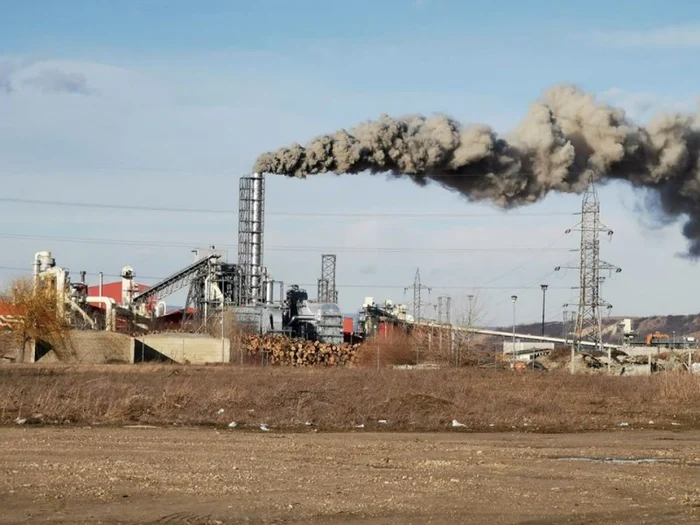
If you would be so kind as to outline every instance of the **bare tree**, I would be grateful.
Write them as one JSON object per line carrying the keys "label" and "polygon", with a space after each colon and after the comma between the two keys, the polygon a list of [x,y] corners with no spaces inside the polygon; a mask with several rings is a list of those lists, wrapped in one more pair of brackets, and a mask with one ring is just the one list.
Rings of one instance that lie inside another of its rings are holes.
{"label": "bare tree", "polygon": [[9,330],[13,332],[20,342],[20,354],[17,361],[22,362],[27,360],[28,353],[32,342],[45,344],[54,350],[60,359],[68,357],[66,353],[70,354],[70,326],[60,314],[56,287],[45,284],[40,281],[35,284],[30,278],[19,278],[10,282],[1,296],[3,301],[10,305],[16,315],[16,321],[8,326]]}
{"label": "bare tree", "polygon": [[[476,366],[489,359],[486,352],[487,348],[483,343],[478,335],[467,331],[455,331],[454,352],[456,366],[460,367],[466,365]],[[468,329],[478,327],[483,323],[486,316],[486,307],[477,290],[474,294],[467,295],[467,302],[460,311],[456,312],[454,325],[460,328]]]}

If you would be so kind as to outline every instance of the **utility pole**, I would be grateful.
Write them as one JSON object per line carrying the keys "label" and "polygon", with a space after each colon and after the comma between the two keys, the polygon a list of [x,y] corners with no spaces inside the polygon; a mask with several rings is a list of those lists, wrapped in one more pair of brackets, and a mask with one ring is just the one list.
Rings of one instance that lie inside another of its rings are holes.
{"label": "utility pole", "polygon": [[451,296],[440,296],[438,299],[438,323],[441,327],[437,328],[440,330],[439,341],[440,352],[442,352],[442,347],[443,333],[445,330],[444,326],[447,325],[449,340],[449,348],[451,358],[454,349],[452,344],[453,338],[453,332],[451,326],[451,317],[450,313],[451,309]]}
{"label": "utility pole", "polygon": [[[471,330],[473,323],[473,305],[474,295],[469,293],[468,298],[468,305],[469,303],[468,311],[467,328]],[[467,355],[469,355],[470,349],[470,345],[471,333],[469,330],[466,335],[466,345]],[[459,360],[459,366],[461,366],[461,353],[460,351]]]}
{"label": "utility pole", "polygon": [[513,366],[515,369],[515,344],[516,322],[516,303],[518,298],[516,295],[512,295],[511,298],[513,306],[513,315],[512,338],[512,360]]}
{"label": "utility pole", "polygon": [[579,294],[578,309],[573,332],[572,348],[580,349],[580,341],[585,340],[593,341],[598,346],[603,347],[602,334],[602,308],[609,306],[602,298],[600,292],[600,272],[605,271],[620,273],[621,269],[600,259],[600,234],[604,233],[610,238],[614,232],[600,222],[600,204],[592,177],[584,193],[582,201],[581,222],[575,227],[565,232],[581,231],[580,246],[580,263],[556,267],[555,271],[563,268],[579,270]]}
{"label": "utility pole", "polygon": [[441,296],[437,298],[438,302],[438,324],[451,324],[451,296]]}
{"label": "utility pole", "polygon": [[546,292],[549,286],[546,284],[540,284],[543,293],[542,306],[542,318],[541,335],[544,336],[545,334],[545,312]]}

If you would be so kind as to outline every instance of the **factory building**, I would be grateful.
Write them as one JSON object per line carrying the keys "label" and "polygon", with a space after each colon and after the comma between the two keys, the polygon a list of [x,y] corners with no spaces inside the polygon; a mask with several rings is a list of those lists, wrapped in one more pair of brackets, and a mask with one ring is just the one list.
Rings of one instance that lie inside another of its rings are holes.
{"label": "factory building", "polygon": [[[32,263],[33,284],[50,290],[55,297],[57,312],[76,329],[118,332],[134,336],[171,330],[204,334],[212,325],[223,326],[224,312],[232,313],[237,322],[250,332],[262,335],[272,333],[336,344],[344,340],[344,320],[337,303],[337,291],[335,285],[335,255],[322,253],[322,271],[317,299],[310,298],[306,291],[295,285],[285,287],[284,283],[274,280],[264,261],[264,235],[265,181],[261,172],[240,178],[238,237],[238,261],[228,261],[228,253],[213,246],[194,249],[194,262],[151,286],[138,282],[136,270],[129,266],[122,267],[119,281],[103,283],[101,273],[99,284],[88,285],[83,271],[75,281],[67,269],[60,266],[50,252],[37,252]],[[187,297],[184,308],[168,311],[166,298],[181,290],[187,290]],[[0,314],[0,322],[6,322],[9,314]]]}

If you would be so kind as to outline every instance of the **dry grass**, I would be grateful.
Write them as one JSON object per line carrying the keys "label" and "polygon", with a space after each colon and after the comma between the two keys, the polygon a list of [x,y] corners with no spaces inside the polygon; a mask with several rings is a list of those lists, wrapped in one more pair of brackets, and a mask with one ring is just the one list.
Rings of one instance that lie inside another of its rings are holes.
{"label": "dry grass", "polygon": [[408,365],[415,364],[419,352],[416,351],[416,343],[412,336],[402,331],[397,331],[370,339],[359,348],[359,360],[361,367],[378,368],[395,365]]}
{"label": "dry grass", "polygon": [[[687,374],[659,374],[649,377],[572,376],[561,373],[518,373],[471,369],[412,370],[322,369],[292,369],[219,366],[208,367],[127,365],[69,367],[65,365],[44,366],[11,365],[0,368],[0,423],[9,424],[16,418],[42,414],[38,420],[48,423],[101,424],[225,425],[234,420],[244,427],[266,423],[277,429],[305,429],[304,421],[313,421],[318,428],[329,430],[352,430],[354,425],[364,423],[367,429],[424,431],[448,429],[453,418],[468,425],[468,430],[583,431],[616,427],[622,421],[633,427],[649,427],[652,419],[654,428],[700,428],[700,377]],[[388,419],[388,425],[377,425],[379,419]]]}
{"label": "dry grass", "polygon": [[35,340],[37,345],[54,350],[61,359],[66,360],[74,354],[70,343],[70,327],[58,307],[59,303],[55,283],[39,281],[35,284],[30,278],[19,278],[10,282],[5,289],[0,292],[0,300],[11,307],[16,312],[17,322],[9,325],[9,329],[15,336],[19,342],[19,354],[16,359],[20,362],[25,361],[29,350],[30,341]]}

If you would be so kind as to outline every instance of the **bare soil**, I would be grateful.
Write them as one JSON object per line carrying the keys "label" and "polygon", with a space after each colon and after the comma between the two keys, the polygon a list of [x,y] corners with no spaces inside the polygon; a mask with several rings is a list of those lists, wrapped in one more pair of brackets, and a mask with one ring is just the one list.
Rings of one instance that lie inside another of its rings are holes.
{"label": "bare soil", "polygon": [[[700,522],[700,431],[638,431],[622,429],[615,432],[579,434],[467,433],[328,433],[318,432],[285,433],[197,428],[74,428],[17,426],[0,428],[0,523],[145,524],[256,524],[260,523],[375,524],[446,523],[496,524],[694,524]],[[658,462],[589,461],[604,459],[662,460]]]}

